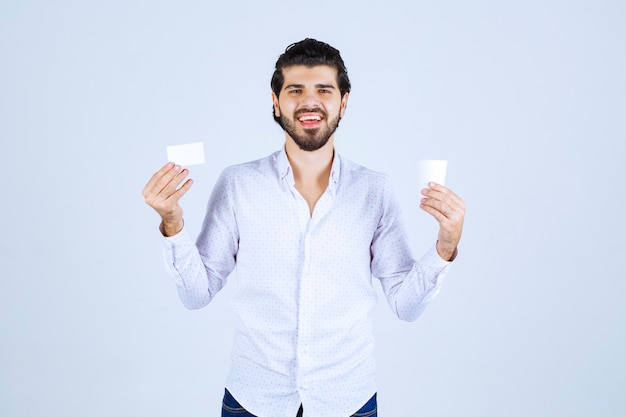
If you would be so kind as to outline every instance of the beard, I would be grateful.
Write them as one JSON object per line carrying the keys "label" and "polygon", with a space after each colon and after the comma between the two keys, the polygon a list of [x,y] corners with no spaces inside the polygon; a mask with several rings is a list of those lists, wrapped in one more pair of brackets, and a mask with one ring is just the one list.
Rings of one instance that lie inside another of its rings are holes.
{"label": "beard", "polygon": [[[280,118],[281,125],[286,132],[291,137],[301,150],[310,152],[315,151],[323,147],[334,133],[338,126],[341,118],[338,114],[333,120],[328,120],[326,112],[320,109],[301,109],[294,114],[294,118],[290,119],[286,117],[281,113]],[[298,115],[303,113],[319,113],[322,117],[323,124],[319,127],[310,129],[305,129],[298,125],[297,119]]]}

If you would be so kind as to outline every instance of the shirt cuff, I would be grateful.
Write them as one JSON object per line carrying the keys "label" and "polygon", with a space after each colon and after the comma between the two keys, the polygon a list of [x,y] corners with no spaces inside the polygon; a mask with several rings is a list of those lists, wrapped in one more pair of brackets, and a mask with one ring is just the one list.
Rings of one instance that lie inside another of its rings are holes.
{"label": "shirt cuff", "polygon": [[433,269],[442,270],[448,268],[456,257],[458,252],[456,249],[451,261],[447,261],[440,256],[436,248],[436,243],[431,246],[431,247],[422,257],[420,260],[420,264],[427,265]]}
{"label": "shirt cuff", "polygon": [[172,236],[167,236],[163,235],[161,229],[160,231],[164,241],[164,243],[168,244],[171,246],[178,244],[184,244],[190,242],[192,240],[184,225],[180,232]]}
{"label": "shirt cuff", "polygon": [[188,232],[184,227],[180,232],[175,235],[170,237],[162,236],[162,247],[163,259],[167,270],[177,286],[183,286],[183,281],[176,267],[177,263],[184,262],[193,256],[193,251],[195,248],[195,244]]}

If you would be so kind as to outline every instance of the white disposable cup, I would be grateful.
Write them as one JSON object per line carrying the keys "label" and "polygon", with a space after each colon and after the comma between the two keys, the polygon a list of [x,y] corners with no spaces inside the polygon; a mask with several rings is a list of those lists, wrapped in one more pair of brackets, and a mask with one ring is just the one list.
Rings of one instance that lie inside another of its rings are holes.
{"label": "white disposable cup", "polygon": [[434,182],[441,185],[445,185],[446,174],[448,162],[447,160],[419,160],[417,163],[417,178],[420,196],[424,196],[421,193],[422,189],[429,188],[429,183]]}

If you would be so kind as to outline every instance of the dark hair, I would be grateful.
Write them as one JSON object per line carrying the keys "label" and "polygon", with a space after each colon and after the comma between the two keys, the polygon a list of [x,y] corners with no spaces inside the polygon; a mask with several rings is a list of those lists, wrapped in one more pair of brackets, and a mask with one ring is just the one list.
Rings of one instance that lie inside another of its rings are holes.
{"label": "dark hair", "polygon": [[[342,98],[346,93],[350,92],[351,86],[348,76],[347,70],[338,50],[326,43],[309,38],[299,41],[288,46],[285,51],[277,60],[271,82],[271,88],[278,98],[284,82],[283,69],[295,65],[303,65],[310,67],[321,65],[326,65],[336,69],[338,74],[337,80]],[[272,113],[276,122],[281,125],[280,118],[275,116],[273,108]]]}

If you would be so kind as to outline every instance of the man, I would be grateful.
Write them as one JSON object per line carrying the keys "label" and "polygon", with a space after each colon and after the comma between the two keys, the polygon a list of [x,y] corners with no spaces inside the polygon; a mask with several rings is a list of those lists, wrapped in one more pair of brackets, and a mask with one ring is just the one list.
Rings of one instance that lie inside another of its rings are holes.
{"label": "man", "polygon": [[415,320],[439,289],[440,281],[456,255],[466,207],[461,199],[448,189],[436,183],[424,190],[420,207],[433,216],[440,225],[437,243],[416,263],[412,256],[388,178],[344,159],[334,152],[334,133],[346,109],[351,84],[338,50],[312,38],[290,45],[278,60],[271,83],[274,118],[286,132],[285,148],[263,159],[224,169],[211,195],[202,229],[195,245],[184,228],[183,213],[178,201],[192,186],[187,170],[169,163],[155,173],[143,190],[144,200],[160,214],[167,263],[182,302],[190,309],[204,307],[223,286],[235,266],[239,283],[233,302],[238,323],[221,416],[291,417],[296,416],[323,417],[376,416],[376,396],[373,339],[368,313],[377,301],[371,277],[379,279],[391,307],[400,319]]}

